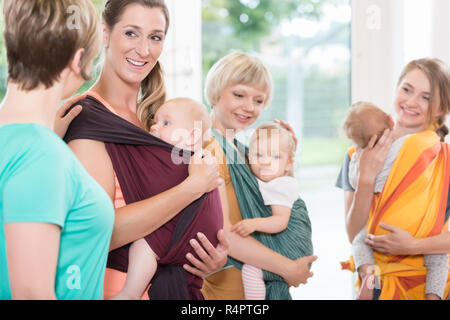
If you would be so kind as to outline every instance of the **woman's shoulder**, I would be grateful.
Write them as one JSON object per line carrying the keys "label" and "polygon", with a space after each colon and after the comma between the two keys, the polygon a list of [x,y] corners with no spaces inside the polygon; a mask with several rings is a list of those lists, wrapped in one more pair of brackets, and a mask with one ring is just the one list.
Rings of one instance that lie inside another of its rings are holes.
{"label": "woman's shoulder", "polygon": [[205,149],[211,153],[212,155],[216,160],[219,167],[219,172],[220,176],[224,179],[226,184],[228,185],[231,181],[231,177],[229,171],[226,161],[226,157],[224,153],[222,148],[217,140],[213,137],[209,139],[207,143],[205,143],[204,148]]}
{"label": "woman's shoulder", "polygon": [[[215,157],[219,164],[221,164],[222,163],[224,158],[225,158],[225,155],[221,146],[217,140],[213,137],[211,137],[204,145],[204,149],[208,151]],[[220,159],[220,163],[219,161]]]}

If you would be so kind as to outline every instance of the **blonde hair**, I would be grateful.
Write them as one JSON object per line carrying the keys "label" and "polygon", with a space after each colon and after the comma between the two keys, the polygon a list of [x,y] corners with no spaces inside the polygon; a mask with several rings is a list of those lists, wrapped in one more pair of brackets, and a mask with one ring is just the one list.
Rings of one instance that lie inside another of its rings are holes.
{"label": "blonde hair", "polygon": [[272,97],[273,85],[272,78],[269,72],[262,62],[257,58],[248,54],[239,52],[235,52],[225,56],[215,63],[208,72],[205,83],[205,96],[208,103],[212,108],[219,100],[220,96],[224,89],[228,86],[240,84],[246,85],[260,89],[266,92],[267,96],[264,102],[265,107],[270,104]]}
{"label": "blonde hair", "polygon": [[193,99],[185,97],[177,97],[179,98],[174,98],[166,101],[163,105],[157,108],[156,111],[164,105],[171,103],[177,104],[181,104],[180,108],[185,107],[186,112],[187,110],[190,117],[195,120],[201,122],[202,126],[202,132],[203,134],[207,131],[211,129],[212,124],[207,108],[201,103]]}
{"label": "blonde hair", "polygon": [[379,108],[370,102],[361,101],[352,104],[347,113],[342,126],[344,134],[360,148],[365,148],[374,134],[377,134],[377,142],[386,129],[392,129],[390,123],[391,120],[387,114]]}
{"label": "blonde hair", "polygon": [[[401,74],[398,81],[398,87],[401,84],[405,76],[410,72],[416,69],[421,70],[426,76],[430,84],[430,95],[427,126],[432,126],[436,127],[435,132],[438,134],[442,141],[444,141],[446,136],[449,132],[449,130],[445,124],[446,118],[450,111],[450,69],[444,62],[438,59],[425,58],[414,60],[407,64]],[[443,115],[433,119],[432,114],[435,108],[439,108],[443,113]],[[437,106],[435,102],[436,97],[439,97],[440,104]]]}
{"label": "blonde hair", "polygon": [[[158,107],[162,105],[166,99],[166,89],[164,81],[164,73],[161,65],[158,60],[151,71],[141,83],[140,97],[137,108],[137,117],[146,130],[150,130],[155,113]],[[164,16],[166,24],[165,29],[165,34],[167,34],[170,22],[169,16],[169,12],[164,0],[108,0],[105,5],[105,8],[103,12],[103,18],[111,31],[114,26],[120,19],[127,6],[133,4],[137,4],[151,8],[159,8]]]}
{"label": "blonde hair", "polygon": [[91,1],[79,0],[4,0],[3,12],[4,16],[4,35],[8,64],[8,80],[18,84],[22,90],[32,90],[42,84],[47,88],[51,87],[58,78],[61,73],[69,64],[78,49],[85,49],[81,62],[81,75],[86,80],[90,79],[88,69],[92,61],[99,52],[101,43],[101,31],[97,12]]}
{"label": "blonde hair", "polygon": [[[287,143],[287,152],[290,159],[293,160],[295,159],[296,149],[297,147],[293,135],[290,131],[280,124],[273,122],[268,122],[270,123],[265,123],[257,127],[251,137],[250,144],[258,143],[259,139],[263,138],[267,139],[271,139],[273,134],[278,134],[280,139],[284,139]],[[294,166],[288,171],[288,175],[294,177]]]}

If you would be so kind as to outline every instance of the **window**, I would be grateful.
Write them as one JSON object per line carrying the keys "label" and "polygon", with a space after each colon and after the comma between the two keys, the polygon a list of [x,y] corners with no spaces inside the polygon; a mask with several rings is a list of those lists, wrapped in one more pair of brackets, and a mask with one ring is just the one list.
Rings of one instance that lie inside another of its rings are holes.
{"label": "window", "polygon": [[[343,299],[351,297],[351,273],[341,271],[339,262],[349,258],[349,245],[345,233],[342,192],[334,186],[348,143],[338,135],[340,124],[351,100],[351,67],[350,34],[351,8],[349,0],[288,1],[266,0],[241,0],[227,1],[203,0],[202,50],[203,78],[214,62],[233,50],[249,52],[259,57],[271,72],[274,82],[274,98],[272,103],[262,114],[253,128],[264,122],[280,119],[288,121],[294,129],[299,140],[296,175],[301,185],[301,196],[306,203],[312,223],[314,250],[320,259],[313,264],[314,277],[308,281],[308,285],[290,289],[294,299]],[[251,129],[238,137],[245,142],[248,138]]]}

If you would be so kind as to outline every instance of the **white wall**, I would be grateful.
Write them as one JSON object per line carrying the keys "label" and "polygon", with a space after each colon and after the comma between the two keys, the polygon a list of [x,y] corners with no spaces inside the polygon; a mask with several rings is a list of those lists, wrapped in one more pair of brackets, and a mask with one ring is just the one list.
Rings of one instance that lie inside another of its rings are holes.
{"label": "white wall", "polygon": [[402,60],[403,52],[402,46],[403,30],[403,22],[402,1],[394,0],[352,0],[352,102],[361,100],[370,101],[387,110],[391,109],[396,78],[400,71],[403,64]]}
{"label": "white wall", "polygon": [[201,53],[202,49],[201,38],[201,0],[165,0],[170,12],[170,25],[161,60],[166,76],[166,83],[168,94],[168,98],[179,97],[189,97],[201,101],[202,97],[202,74]]}
{"label": "white wall", "polygon": [[392,105],[396,83],[402,69],[410,60],[422,57],[438,57],[450,66],[450,0],[352,0],[352,101],[368,100],[377,104],[388,112],[392,111]]}

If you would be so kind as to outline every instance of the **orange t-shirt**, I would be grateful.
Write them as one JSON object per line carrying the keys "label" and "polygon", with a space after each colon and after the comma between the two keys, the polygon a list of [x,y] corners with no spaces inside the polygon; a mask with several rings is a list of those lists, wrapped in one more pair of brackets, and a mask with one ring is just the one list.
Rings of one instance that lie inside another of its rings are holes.
{"label": "orange t-shirt", "polygon": [[[242,281],[241,272],[237,267],[231,267],[213,274],[204,279],[202,290],[202,293],[207,300],[244,300],[244,290]],[[235,224],[243,219],[239,207],[226,161],[224,153],[218,142],[213,137],[207,144],[205,148],[215,157],[219,165],[220,176],[224,179],[227,194],[229,209],[230,220],[231,224]]]}

